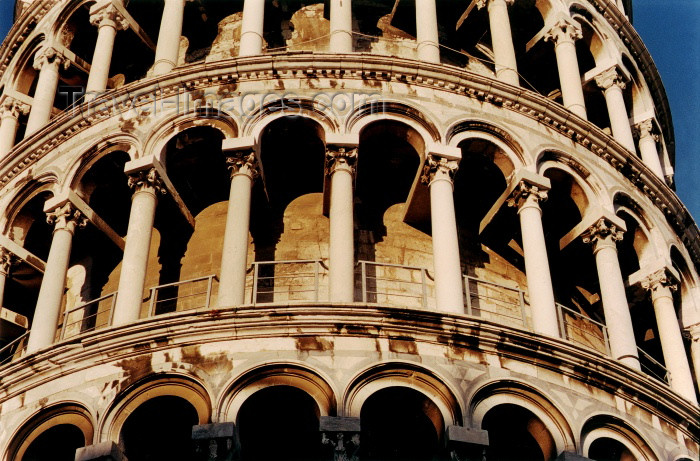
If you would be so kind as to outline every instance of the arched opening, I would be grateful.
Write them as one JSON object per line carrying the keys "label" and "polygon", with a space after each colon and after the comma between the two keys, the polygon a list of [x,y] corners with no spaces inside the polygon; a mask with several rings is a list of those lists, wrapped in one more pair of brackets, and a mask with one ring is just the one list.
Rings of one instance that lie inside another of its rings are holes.
{"label": "arched opening", "polygon": [[363,459],[374,461],[426,461],[435,459],[441,452],[441,443],[445,425],[441,412],[431,400],[419,391],[406,387],[388,387],[375,392],[363,403],[361,412],[362,442],[361,449],[364,453]]}
{"label": "arched opening", "polygon": [[192,426],[198,424],[199,420],[197,410],[186,400],[180,397],[161,395],[146,401],[137,407],[126,419],[120,433],[120,441],[123,445],[126,457],[131,461],[155,461],[159,460],[190,461],[193,457],[191,440]]}
{"label": "arched opening", "polygon": [[320,445],[319,424],[319,409],[313,398],[305,392],[297,388],[283,385],[264,388],[251,395],[242,405],[237,419],[241,448],[241,461],[277,461],[283,459],[288,460],[305,461],[316,458]]}
{"label": "arched opening", "polygon": [[592,443],[589,449],[588,458],[595,461],[638,461],[637,459],[623,443],[611,438],[599,438]]}
{"label": "arched opening", "polygon": [[659,459],[650,447],[635,430],[624,421],[616,417],[607,415],[598,415],[591,418],[583,425],[581,441],[583,455],[596,461],[655,461]]}
{"label": "arched opening", "polygon": [[[610,121],[603,91],[598,86],[595,81],[595,70],[598,65],[602,66],[607,62],[611,62],[607,54],[604,41],[592,25],[591,13],[581,8],[575,6],[572,10],[572,17],[578,22],[581,28],[582,39],[576,40],[575,44],[580,74],[586,78],[583,87],[587,117],[592,123],[604,129],[610,129]],[[597,72],[604,70],[599,68]]]}
{"label": "arched opening", "polygon": [[557,455],[556,445],[553,438],[542,421],[532,412],[522,407],[512,404],[501,404],[488,411],[482,421],[482,429],[488,430],[489,440],[489,445],[486,451],[486,459],[490,461],[541,460],[545,461],[554,459]]}
{"label": "arched opening", "polygon": [[75,453],[77,449],[86,445],[85,437],[80,428],[70,424],[61,424],[52,427],[39,435],[27,448],[23,456],[16,461],[73,461],[75,458]]}

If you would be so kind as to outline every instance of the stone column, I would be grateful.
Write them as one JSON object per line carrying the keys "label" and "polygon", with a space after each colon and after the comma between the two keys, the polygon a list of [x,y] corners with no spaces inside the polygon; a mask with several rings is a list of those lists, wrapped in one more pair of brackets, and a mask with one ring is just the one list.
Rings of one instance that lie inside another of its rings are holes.
{"label": "stone column", "polygon": [[241,29],[239,56],[247,56],[258,55],[262,53],[265,0],[245,0],[244,5]]}
{"label": "stone column", "polygon": [[657,143],[660,137],[655,133],[655,129],[653,119],[648,119],[636,125],[635,127],[639,135],[639,150],[644,164],[648,167],[663,181],[665,181],[664,174],[657,148]]}
{"label": "stone column", "polygon": [[488,4],[489,23],[493,50],[495,58],[496,77],[500,80],[504,82],[515,86],[519,86],[519,79],[510,23],[508,12],[508,6],[513,4],[514,0],[477,0],[476,4],[479,9],[483,8]]}
{"label": "stone column", "polygon": [[423,0],[416,3],[416,31],[417,51],[418,57],[421,61],[435,63],[440,63],[440,54],[436,4],[435,0]]}
{"label": "stone column", "polygon": [[124,30],[128,28],[128,23],[115,7],[111,2],[98,2],[90,8],[90,23],[98,28],[98,34],[86,88],[86,99],[89,100],[93,99],[106,90],[111,63],[112,56],[116,35],[118,30]]}
{"label": "stone column", "polygon": [[611,127],[613,137],[631,152],[635,152],[635,145],[629,120],[622,90],[624,89],[626,85],[621,75],[616,67],[612,67],[595,77],[596,84],[603,89],[609,116]]}
{"label": "stone column", "polygon": [[19,116],[28,114],[30,109],[29,105],[23,103],[11,97],[4,98],[0,107],[1,114],[0,117],[0,160],[4,158],[13,148],[19,125]]}
{"label": "stone column", "polygon": [[691,355],[696,381],[700,384],[700,323],[698,323],[693,325],[687,330],[687,334],[691,341]]}
{"label": "stone column", "polygon": [[157,202],[157,194],[166,192],[155,168],[152,168],[132,173],[128,181],[129,187],[134,189],[124,252],[113,319],[113,325],[121,325],[133,322],[139,319],[143,298],[146,271]]}
{"label": "stone column", "polygon": [[4,307],[4,293],[7,279],[9,275],[11,266],[13,261],[13,254],[8,250],[6,248],[0,247],[0,308]]}
{"label": "stone column", "polygon": [[153,75],[156,76],[165,74],[171,71],[177,64],[179,49],[184,17],[184,12],[186,0],[165,0],[163,13],[161,21],[153,69]]}
{"label": "stone column", "polygon": [[654,308],[665,365],[669,375],[668,378],[670,387],[684,398],[697,405],[697,400],[689,363],[687,358],[680,328],[674,305],[672,292],[678,288],[677,280],[670,270],[661,269],[648,276],[642,283],[642,287],[650,291]]}
{"label": "stone column", "polygon": [[47,221],[54,226],[53,237],[32,322],[27,348],[28,353],[50,346],[55,340],[71,252],[73,235],[78,227],[84,227],[87,223],[86,218],[69,202],[47,213]]}
{"label": "stone column", "polygon": [[60,67],[68,68],[69,63],[58,50],[45,44],[36,54],[34,58],[34,68],[39,71],[39,76],[27,125],[25,135],[27,137],[47,124],[50,119],[59,80],[59,73]]}
{"label": "stone column", "polygon": [[561,20],[554,25],[544,36],[544,41],[552,41],[554,45],[563,103],[566,108],[583,119],[587,119],[587,117],[579,67],[575,44],[575,40],[582,38],[582,32],[580,26],[572,21],[565,20]]}
{"label": "stone column", "polygon": [[245,286],[247,263],[252,188],[254,181],[259,175],[259,169],[253,148],[251,147],[245,150],[227,153],[227,163],[231,173],[231,183],[222,254],[218,300],[218,305],[222,308],[238,306],[245,302]]}
{"label": "stone column", "polygon": [[422,182],[429,185],[430,193],[431,219],[436,297],[436,303],[439,310],[456,313],[464,314],[463,284],[453,193],[453,179],[458,167],[457,161],[435,156],[430,154],[426,160],[422,178]]}
{"label": "stone column", "polygon": [[331,302],[354,302],[354,199],[353,188],[357,148],[349,146],[328,146],[326,154],[326,173],[330,178],[330,206],[329,210],[330,230],[329,261],[329,289]]}
{"label": "stone column", "polygon": [[532,313],[533,329],[538,333],[554,337],[560,337],[558,321],[542,221],[542,213],[539,203],[547,199],[547,186],[543,184],[531,184],[525,181],[520,181],[508,201],[509,206],[516,207],[519,215],[525,264],[525,270]]}
{"label": "stone column", "polygon": [[607,325],[611,354],[613,358],[636,370],[640,370],[640,366],[632,322],[617,253],[616,242],[622,240],[623,231],[618,230],[617,226],[605,218],[601,218],[581,235],[585,243],[592,243],[595,257],[606,325]]}
{"label": "stone column", "polygon": [[333,53],[351,53],[353,49],[352,22],[352,0],[330,0],[330,51]]}

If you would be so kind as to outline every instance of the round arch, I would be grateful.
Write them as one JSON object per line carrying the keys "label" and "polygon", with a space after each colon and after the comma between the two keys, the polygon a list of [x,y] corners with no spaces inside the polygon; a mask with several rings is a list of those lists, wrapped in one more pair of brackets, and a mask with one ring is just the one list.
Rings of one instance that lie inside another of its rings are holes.
{"label": "round arch", "polygon": [[12,231],[22,210],[29,202],[40,194],[45,193],[55,194],[55,188],[58,183],[58,177],[51,173],[47,173],[34,179],[19,190],[6,208],[2,223],[2,233],[17,241],[18,236],[14,236]]}
{"label": "round arch", "polygon": [[110,154],[117,151],[123,152],[129,155],[130,161],[139,157],[140,147],[139,141],[133,135],[122,133],[108,137],[93,145],[84,151],[82,155],[75,159],[73,163],[67,171],[65,179],[62,183],[63,187],[67,187],[73,190],[77,188],[84,175],[101,159]]}
{"label": "round arch", "polygon": [[615,416],[608,414],[598,414],[587,419],[583,425],[581,435],[581,449],[584,456],[588,457],[589,453],[594,442],[603,439],[611,439],[622,444],[638,461],[657,461],[661,459],[655,451],[645,440],[637,429],[627,422]]}
{"label": "round arch", "polygon": [[381,102],[365,103],[356,108],[352,113],[348,115],[345,125],[346,132],[356,134],[360,134],[366,126],[374,122],[382,120],[390,120],[406,124],[415,130],[421,136],[425,146],[442,140],[438,127],[438,123],[434,121],[432,115],[428,115],[424,109],[418,108],[401,102],[389,100],[381,100]]}
{"label": "round arch", "polygon": [[480,139],[494,144],[504,155],[495,156],[493,160],[495,164],[507,179],[512,173],[520,168],[527,166],[530,162],[526,159],[522,145],[515,137],[505,130],[492,124],[481,122],[461,122],[450,128],[448,136],[448,144],[452,146],[458,146],[465,141],[473,139]]}
{"label": "round arch", "polygon": [[336,393],[329,383],[329,379],[317,371],[298,364],[279,363],[275,364],[263,364],[246,371],[229,382],[216,405],[216,413],[220,421],[237,421],[240,410],[245,401],[256,392],[262,389],[277,386],[285,386],[297,388],[307,393],[315,402],[319,409],[320,416],[327,416],[336,414]]}
{"label": "round arch", "polygon": [[94,436],[94,419],[89,410],[81,404],[76,402],[62,402],[43,409],[30,417],[24,422],[18,426],[19,428],[11,438],[11,442],[3,459],[7,461],[21,460],[28,448],[40,435],[53,428],[60,425],[68,425],[76,427],[83,434],[85,446],[93,443]]}
{"label": "round arch", "polygon": [[543,393],[529,385],[517,380],[497,380],[484,384],[475,390],[469,402],[470,418],[471,427],[481,427],[484,418],[489,411],[499,405],[510,404],[526,409],[536,416],[544,425],[553,439],[556,446],[556,454],[565,451],[575,451],[576,444],[574,434],[568,421],[561,410]]}
{"label": "round arch", "polygon": [[341,413],[346,416],[359,417],[363,405],[368,398],[378,391],[390,387],[404,387],[416,390],[428,397],[439,410],[445,425],[462,425],[463,419],[463,403],[459,397],[459,394],[448,385],[446,380],[433,371],[421,366],[406,362],[379,363],[369,367],[359,373],[352,379],[343,396]]}
{"label": "round arch", "polygon": [[262,135],[270,124],[279,119],[287,117],[300,117],[308,119],[318,124],[321,128],[322,136],[324,141],[328,134],[339,132],[339,127],[338,122],[333,118],[327,114],[319,101],[303,98],[293,99],[279,98],[274,101],[262,105],[259,109],[250,111],[250,114],[244,114],[240,115],[243,121],[240,132],[242,136],[252,136],[255,140],[259,142]]}
{"label": "round arch", "polygon": [[115,398],[114,402],[110,405],[99,427],[99,442],[111,441],[118,443],[121,430],[129,415],[145,402],[156,397],[166,396],[179,397],[190,403],[196,411],[198,419],[198,424],[205,424],[211,421],[212,409],[210,395],[204,385],[188,377],[173,375],[165,376],[149,377],[136,383]]}
{"label": "round arch", "polygon": [[37,74],[33,67],[33,59],[35,54],[46,40],[45,34],[39,34],[24,45],[19,53],[19,57],[12,60],[13,66],[7,69],[4,74],[10,75],[5,88],[12,88],[20,93],[28,94],[33,81]]}

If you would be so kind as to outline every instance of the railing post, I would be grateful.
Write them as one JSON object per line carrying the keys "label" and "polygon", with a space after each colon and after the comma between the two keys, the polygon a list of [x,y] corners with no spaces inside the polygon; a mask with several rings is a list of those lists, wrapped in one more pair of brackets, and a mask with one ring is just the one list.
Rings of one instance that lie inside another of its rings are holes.
{"label": "railing post", "polygon": [[469,279],[471,278],[467,275],[466,275],[464,276],[463,277],[463,282],[465,286],[466,303],[467,315],[471,316],[473,315],[472,310],[470,284]]}
{"label": "railing post", "polygon": [[118,292],[115,292],[112,296],[112,301],[110,309],[110,313],[107,326],[111,326],[113,322],[113,319],[115,310],[116,300]]}
{"label": "railing post", "polygon": [[367,304],[367,290],[366,269],[366,264],[365,260],[360,262],[361,266],[362,288],[362,301]]}
{"label": "railing post", "polygon": [[607,356],[612,356],[609,342],[608,331],[607,325],[604,325],[602,329],[605,349]]}
{"label": "railing post", "polygon": [[251,296],[251,304],[255,305],[257,300],[258,274],[259,276],[259,266],[258,262],[254,262],[253,264],[254,268],[253,275],[253,286]]}
{"label": "railing post", "polygon": [[148,317],[153,317],[155,314],[155,307],[156,301],[157,289],[158,288],[154,287],[150,289],[150,299],[149,312]]}
{"label": "railing post", "polygon": [[207,288],[206,299],[205,303],[205,307],[207,310],[210,306],[211,293],[213,284],[213,280],[215,276],[216,275],[211,275],[208,277]]}
{"label": "railing post", "polygon": [[319,273],[320,267],[319,260],[316,260],[314,263],[314,301],[318,303],[319,297]]}
{"label": "railing post", "polygon": [[59,340],[64,339],[65,335],[66,325],[67,325],[68,317],[70,311],[67,308],[63,315],[63,320],[59,337]]}
{"label": "railing post", "polygon": [[420,273],[421,271],[421,277],[422,299],[422,306],[423,308],[427,308],[427,287],[426,274],[426,270],[425,268],[421,268]]}
{"label": "railing post", "polygon": [[526,329],[531,330],[528,325],[526,311],[525,307],[524,292],[523,290],[518,289],[519,303],[520,303],[522,319],[523,321],[523,327]]}
{"label": "railing post", "polygon": [[569,339],[564,318],[563,306],[559,304],[555,304],[557,315],[558,324],[559,324],[560,337],[566,340],[570,340]]}

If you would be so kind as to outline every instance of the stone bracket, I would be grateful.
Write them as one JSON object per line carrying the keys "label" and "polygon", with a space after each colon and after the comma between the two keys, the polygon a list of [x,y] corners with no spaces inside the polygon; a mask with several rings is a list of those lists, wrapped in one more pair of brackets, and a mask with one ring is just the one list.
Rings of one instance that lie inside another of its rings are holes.
{"label": "stone bracket", "polygon": [[618,230],[625,231],[626,227],[624,221],[613,213],[600,207],[594,207],[588,211],[579,224],[578,224],[570,231],[560,239],[560,250],[562,250],[580,237],[592,226],[601,219],[615,226]]}
{"label": "stone bracket", "polygon": [[12,240],[4,235],[0,234],[0,246],[8,250],[15,256],[36,270],[42,273],[45,271],[46,262],[36,256]]}
{"label": "stone bracket", "polygon": [[154,42],[150,38],[146,32],[141,27],[138,23],[128,12],[124,6],[120,2],[112,1],[112,4],[117,11],[124,17],[129,26],[136,34],[146,46],[148,46],[151,50],[155,52],[156,46]]}
{"label": "stone bracket", "polygon": [[119,447],[113,441],[109,441],[78,448],[76,451],[75,461],[127,461],[127,459]]}

